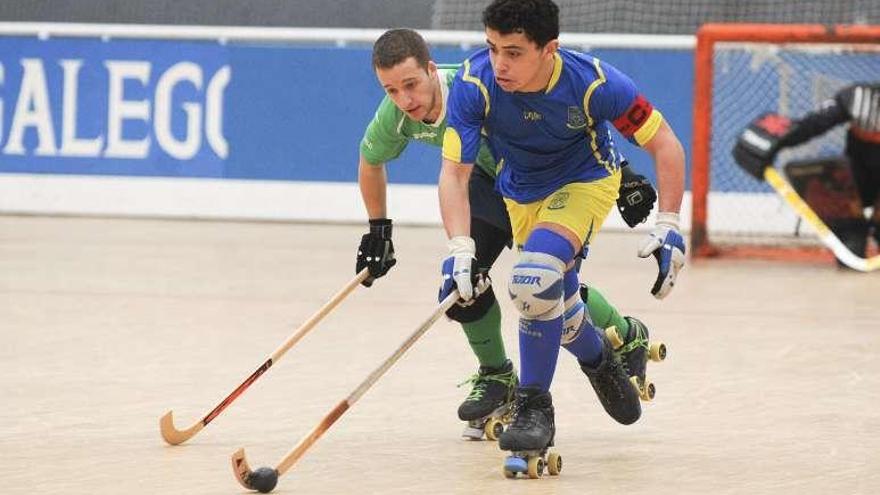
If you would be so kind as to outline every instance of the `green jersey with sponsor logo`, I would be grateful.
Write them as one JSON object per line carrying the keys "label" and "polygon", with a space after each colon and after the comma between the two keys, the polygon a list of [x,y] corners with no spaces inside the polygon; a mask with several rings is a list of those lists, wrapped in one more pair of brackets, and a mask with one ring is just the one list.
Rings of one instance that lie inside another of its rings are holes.
{"label": "green jersey with sponsor logo", "polygon": [[[428,123],[412,120],[394,104],[392,100],[386,95],[380,104],[361,141],[360,152],[369,164],[382,164],[397,158],[403,151],[411,140],[416,140],[438,148],[442,147],[446,121],[447,97],[457,69],[437,69],[441,82],[441,90],[443,106],[436,123]],[[492,177],[496,176],[496,164],[484,142],[479,150],[475,164]]]}

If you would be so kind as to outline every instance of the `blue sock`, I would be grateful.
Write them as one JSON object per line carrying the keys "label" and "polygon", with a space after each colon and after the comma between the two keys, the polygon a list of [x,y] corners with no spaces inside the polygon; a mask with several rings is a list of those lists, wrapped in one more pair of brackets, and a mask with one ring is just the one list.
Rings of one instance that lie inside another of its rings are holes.
{"label": "blue sock", "polygon": [[[548,391],[552,382],[558,357],[563,325],[563,315],[545,320],[520,318],[519,327],[520,361],[520,381],[522,387],[536,387],[543,391]],[[574,248],[562,235],[540,227],[532,232],[523,247],[524,252],[542,253],[550,255],[567,264],[574,258]],[[560,297],[560,305],[564,301]]]}
{"label": "blue sock", "polygon": [[531,233],[523,246],[522,251],[538,252],[549,254],[561,260],[567,265],[574,257],[574,249],[570,242],[561,235],[552,231],[542,228],[538,228]]}
{"label": "blue sock", "polygon": [[548,391],[552,382],[558,357],[562,327],[562,316],[549,320],[530,320],[520,317],[519,324],[520,366],[520,383],[522,387],[533,387],[538,388],[542,391]]}
{"label": "blue sock", "polygon": [[579,294],[579,284],[577,271],[570,269],[565,273],[564,282],[565,300],[568,301],[573,295],[577,294],[577,298],[570,307],[566,307],[565,316],[566,320],[574,317],[575,312],[580,311],[584,312],[583,320],[580,327],[580,332],[576,338],[563,346],[570,352],[582,363],[592,367],[598,366],[601,360],[602,343],[597,329],[591,324],[587,314],[587,309]]}
{"label": "blue sock", "polygon": [[585,318],[581,324],[581,330],[578,336],[572,341],[562,346],[576,357],[581,364],[585,364],[591,367],[595,367],[599,365],[601,361],[602,349],[602,343],[597,329]]}

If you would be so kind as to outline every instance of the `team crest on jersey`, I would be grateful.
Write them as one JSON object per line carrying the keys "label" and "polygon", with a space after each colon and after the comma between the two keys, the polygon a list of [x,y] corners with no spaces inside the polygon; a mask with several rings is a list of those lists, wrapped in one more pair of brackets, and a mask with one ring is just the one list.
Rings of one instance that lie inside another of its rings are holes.
{"label": "team crest on jersey", "polygon": [[557,192],[553,197],[550,203],[547,207],[550,210],[556,210],[564,208],[567,204],[570,197],[570,192]]}
{"label": "team crest on jersey", "polygon": [[579,107],[575,106],[569,106],[568,110],[566,126],[571,129],[577,130],[578,129],[583,129],[587,124],[587,120],[586,116],[583,111]]}

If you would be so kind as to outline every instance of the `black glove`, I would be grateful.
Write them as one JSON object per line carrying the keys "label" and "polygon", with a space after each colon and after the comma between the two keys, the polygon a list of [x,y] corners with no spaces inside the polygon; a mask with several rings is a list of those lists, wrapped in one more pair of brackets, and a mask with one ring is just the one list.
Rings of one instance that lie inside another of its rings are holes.
{"label": "black glove", "polygon": [[733,151],[733,156],[736,162],[748,173],[759,180],[763,180],[765,168],[772,166],[778,152],[782,147],[779,142],[787,135],[791,125],[790,120],[786,117],[770,113],[765,113],[752,121],[742,132],[738,138]]}
{"label": "black glove", "polygon": [[625,161],[621,169],[623,175],[619,191],[617,203],[621,216],[630,228],[633,228],[647,219],[657,198],[655,189],[646,177],[632,171]]}
{"label": "black glove", "polygon": [[373,219],[369,220],[370,228],[369,233],[362,236],[357,255],[356,266],[356,273],[360,273],[364,268],[368,268],[370,274],[361,284],[369,288],[375,279],[384,276],[396,263],[392,239],[392,220],[384,219]]}

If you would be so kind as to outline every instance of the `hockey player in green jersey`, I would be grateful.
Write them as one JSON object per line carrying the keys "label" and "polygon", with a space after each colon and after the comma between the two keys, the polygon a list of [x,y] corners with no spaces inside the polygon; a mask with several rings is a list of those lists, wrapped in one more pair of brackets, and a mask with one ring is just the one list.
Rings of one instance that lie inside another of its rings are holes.
{"label": "hockey player in green jersey", "polygon": [[[394,29],[386,32],[374,43],[372,64],[379,81],[386,93],[366,131],[360,144],[359,185],[369,220],[369,232],[363,236],[357,252],[356,272],[368,267],[370,276],[363,283],[369,288],[377,278],[384,276],[396,263],[392,239],[392,222],[386,209],[387,178],[384,165],[399,156],[412,140],[441,148],[446,124],[446,99],[457,68],[439,68],[431,59],[427,45],[419,34],[410,29]],[[459,419],[469,422],[463,434],[467,438],[480,439],[488,422],[492,422],[484,433],[492,440],[498,435],[498,418],[506,415],[518,384],[516,374],[505,350],[501,332],[501,313],[493,290],[490,285],[466,305],[454,305],[447,314],[450,318],[460,323],[479,364],[478,372],[471,378],[472,390],[458,409]],[[469,185],[471,229],[475,255],[474,271],[488,271],[504,248],[511,245],[512,235],[508,214],[502,198],[495,190],[496,163],[487,147],[483,146],[479,151]],[[646,219],[656,198],[656,193],[648,180],[625,167],[618,205],[624,220],[632,227]],[[625,336],[633,334],[625,341],[637,346],[642,327],[638,320],[621,316],[596,289],[583,287],[581,294],[596,325],[602,328],[614,325]]]}

